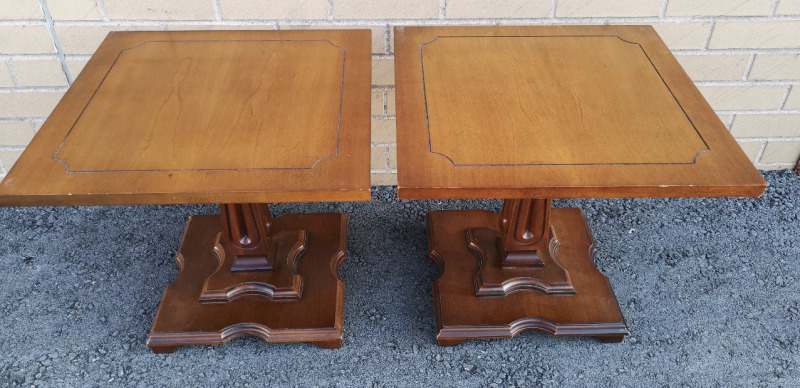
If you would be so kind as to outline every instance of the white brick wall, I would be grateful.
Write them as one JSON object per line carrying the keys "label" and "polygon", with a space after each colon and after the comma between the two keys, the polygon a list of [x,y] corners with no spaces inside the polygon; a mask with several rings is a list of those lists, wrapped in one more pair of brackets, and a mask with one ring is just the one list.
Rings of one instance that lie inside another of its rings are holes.
{"label": "white brick wall", "polygon": [[[779,80],[800,79],[800,52],[793,54],[768,54],[756,55],[750,74],[750,79],[755,80]],[[800,34],[797,38],[800,39]]]}
{"label": "white brick wall", "polygon": [[445,3],[444,12],[451,18],[544,18],[550,15],[552,4],[552,0],[501,0],[497,1],[475,0],[463,0],[459,1],[449,1]]}
{"label": "white brick wall", "polygon": [[328,5],[327,0],[298,0],[294,1],[278,0],[220,0],[221,14],[224,19],[241,20],[258,19],[262,20],[267,19],[328,19]]}
{"label": "white brick wall", "polygon": [[640,17],[649,16],[653,17],[659,15],[663,1],[661,0],[623,0],[607,1],[585,0],[559,0],[556,4],[555,17]]}
{"label": "white brick wall", "polygon": [[776,9],[775,15],[800,15],[800,0],[780,0]]}
{"label": "white brick wall", "polygon": [[740,55],[712,54],[706,55],[677,55],[676,58],[687,73],[694,81],[705,81],[728,80],[733,81],[743,79],[748,65],[752,56],[744,54]]}
{"label": "white brick wall", "polygon": [[67,86],[68,84],[66,77],[60,62],[55,59],[49,59],[47,60],[14,60],[10,61],[10,69],[12,67],[18,83],[20,87],[62,86]]}
{"label": "white brick wall", "polygon": [[787,110],[800,110],[800,86],[793,86],[791,91],[783,108]]}
{"label": "white brick wall", "polygon": [[96,0],[46,0],[48,8],[53,20],[63,21],[72,20],[103,20]]}
{"label": "white brick wall", "polygon": [[216,20],[215,3],[207,0],[171,0],[167,1],[161,0],[103,0],[107,16],[111,20]]}
{"label": "white brick wall", "polygon": [[735,16],[768,16],[773,4],[773,0],[671,0],[667,3],[666,12],[666,16],[712,16],[716,15]]}
{"label": "white brick wall", "polygon": [[0,3],[0,20],[43,20],[43,15],[37,1],[35,0],[6,0],[1,2]]}
{"label": "white brick wall", "polygon": [[43,0],[47,13],[37,0],[0,0],[0,178],[4,175],[109,31],[122,30],[345,28],[367,28],[373,31],[372,184],[396,184],[396,134],[392,28],[398,25],[648,24],[653,25],[758,169],[793,168],[800,155],[800,0],[497,0],[166,0]]}
{"label": "white brick wall", "polygon": [[0,53],[7,54],[47,54],[56,52],[46,26],[40,23],[31,23],[26,25],[4,25],[0,24]]}

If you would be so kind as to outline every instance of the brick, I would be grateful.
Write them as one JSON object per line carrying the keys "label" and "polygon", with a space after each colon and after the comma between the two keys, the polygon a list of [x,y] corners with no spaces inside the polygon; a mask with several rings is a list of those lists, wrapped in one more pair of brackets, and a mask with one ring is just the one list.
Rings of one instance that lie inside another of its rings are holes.
{"label": "brick", "polygon": [[88,62],[89,61],[83,60],[66,60],[67,67],[74,81],[76,79],[83,69]]}
{"label": "brick", "polygon": [[748,78],[753,80],[800,79],[800,54],[757,54],[752,68]]}
{"label": "brick", "polygon": [[6,173],[11,170],[11,168],[16,162],[21,155],[23,151],[0,151],[0,162],[4,168]]}
{"label": "brick", "polygon": [[749,48],[800,48],[800,21],[720,21],[715,25],[708,48],[715,49],[738,48],[742,49]]}
{"label": "brick", "polygon": [[[718,114],[718,116],[721,122],[727,127],[728,127],[728,125],[732,116],[733,115],[722,115]],[[729,128],[728,128],[729,130],[731,129]]]}
{"label": "brick", "polygon": [[235,25],[215,24],[211,23],[212,24],[181,24],[175,25],[171,24],[166,26],[166,31],[183,31],[206,30],[275,30],[275,23],[263,24],[253,24]]}
{"label": "brick", "polygon": [[171,24],[166,26],[166,31],[183,31],[206,30],[275,30],[275,23],[263,24],[227,25],[223,24],[211,24],[181,24],[175,25]]}
{"label": "brick", "polygon": [[371,186],[392,186],[397,185],[397,173],[371,173]]}
{"label": "brick", "polygon": [[795,166],[787,164],[781,165],[770,165],[756,164],[757,169],[760,170],[764,171],[777,170],[783,170],[790,169],[794,167]]}
{"label": "brick", "polygon": [[393,48],[394,42],[394,28],[389,28],[389,35],[387,51],[389,54],[394,53],[394,46]]}
{"label": "brick", "polygon": [[160,30],[160,26],[154,25],[152,26],[116,26],[112,27],[98,26],[56,26],[55,31],[65,54],[93,54],[109,32],[114,31],[139,30]]}
{"label": "brick", "polygon": [[371,149],[371,169],[376,170],[384,170],[387,168],[386,151],[386,147],[380,146],[379,147],[373,146]]}
{"label": "brick", "polygon": [[18,118],[35,117],[47,117],[60,100],[64,93],[0,93],[0,117]]}
{"label": "brick", "polygon": [[334,0],[333,5],[333,13],[334,19],[435,19],[439,17],[440,0],[409,0],[405,1],[387,0]]}
{"label": "brick", "polygon": [[47,5],[53,20],[101,20],[102,18],[98,8],[96,0],[46,0]]}
{"label": "brick", "polygon": [[698,88],[714,110],[746,110],[775,109],[779,108],[786,90],[786,86],[700,86]]}
{"label": "brick", "polygon": [[666,12],[666,16],[700,16],[704,15],[719,16],[723,15],[738,16],[765,16],[769,14],[772,6],[773,0],[727,0],[723,1],[715,0],[668,0]]}
{"label": "brick", "polygon": [[220,0],[220,4],[223,20],[236,19],[240,20],[259,19],[328,19],[328,0]]}
{"label": "brick", "polygon": [[751,55],[676,55],[676,58],[692,80],[696,81],[715,80],[742,80]]}
{"label": "brick", "polygon": [[371,94],[371,116],[382,116],[385,114],[384,109],[384,91],[373,91]]}
{"label": "brick", "polygon": [[6,63],[0,61],[0,87],[12,87],[16,86],[11,75]]}
{"label": "brick", "polygon": [[394,119],[371,119],[371,143],[396,143],[396,123]]}
{"label": "brick", "polygon": [[611,2],[591,0],[560,0],[557,2],[556,17],[629,17],[658,16],[662,5],[662,0],[619,0]]}
{"label": "brick", "polygon": [[396,115],[395,94],[395,90],[393,90],[387,91],[386,105],[387,109],[387,115],[393,116]]}
{"label": "brick", "polygon": [[800,136],[800,114],[761,114],[757,115],[737,115],[732,125],[731,132],[734,137],[777,137]]}
{"label": "brick", "polygon": [[761,142],[738,142],[739,145],[745,153],[750,160],[754,162],[756,159],[763,143]]}
{"label": "brick", "polygon": [[474,0],[458,0],[446,2],[445,16],[449,19],[466,18],[541,18],[549,16],[552,5],[552,0],[502,0],[496,1]]}
{"label": "brick", "polygon": [[34,135],[34,129],[30,122],[0,122],[0,145],[7,146],[25,146],[30,142]]}
{"label": "brick", "polygon": [[126,0],[104,0],[105,8],[109,19],[116,20],[212,20],[216,19],[216,11],[215,13],[213,2],[208,0],[138,0],[134,1]]}
{"label": "brick", "polygon": [[17,60],[12,62],[12,66],[20,85],[25,87],[48,86],[67,86],[68,83],[60,62],[57,60]]}
{"label": "brick", "polygon": [[766,147],[759,162],[762,163],[783,163],[795,165],[798,161],[798,156],[800,156],[800,141],[772,141],[767,143]]}
{"label": "brick", "polygon": [[362,25],[347,26],[337,25],[285,25],[281,24],[280,29],[370,29],[372,32],[372,50],[373,54],[384,54],[387,52],[386,45],[386,28],[382,25],[378,26]]}
{"label": "brick", "polygon": [[0,3],[0,20],[42,20],[44,19],[42,10],[37,0],[2,0]]}
{"label": "brick", "polygon": [[800,109],[800,86],[793,86],[791,91],[784,106],[784,109]]}
{"label": "brick", "polygon": [[780,0],[776,9],[776,15],[800,15],[800,0]]}
{"label": "brick", "polygon": [[388,165],[389,169],[394,170],[398,169],[397,168],[397,147],[393,145],[388,147]]}
{"label": "brick", "polygon": [[55,49],[48,31],[45,26],[29,25],[31,26],[0,26],[0,53],[7,54],[32,54],[55,53]]}
{"label": "brick", "polygon": [[651,24],[664,42],[671,50],[682,49],[702,49],[705,43],[706,37],[711,26],[711,22],[681,22],[679,23],[653,23]]}
{"label": "brick", "polygon": [[43,124],[44,123],[44,119],[34,119],[30,121],[35,133],[37,133]]}
{"label": "brick", "polygon": [[372,70],[372,85],[377,86],[389,86],[394,85],[395,80],[394,73],[394,61],[391,59],[373,59]]}

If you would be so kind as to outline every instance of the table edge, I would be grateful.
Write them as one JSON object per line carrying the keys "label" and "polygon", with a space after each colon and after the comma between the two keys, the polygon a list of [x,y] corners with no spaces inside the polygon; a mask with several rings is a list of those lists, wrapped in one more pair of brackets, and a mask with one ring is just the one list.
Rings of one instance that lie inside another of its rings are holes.
{"label": "table edge", "polygon": [[13,194],[0,194],[0,207],[71,206],[139,205],[174,205],[197,204],[244,203],[295,203],[318,202],[369,202],[371,198],[371,188],[361,189],[323,190],[266,192],[225,192],[212,194],[200,193],[153,193],[133,195],[124,193],[97,195],[99,194],[29,194],[25,195]]}
{"label": "table edge", "polygon": [[501,188],[431,187],[410,187],[398,185],[398,199],[407,200],[448,199],[516,199],[539,198],[568,198],[572,199],[589,198],[681,198],[704,197],[761,197],[765,192],[768,185],[765,180],[762,184],[754,184],[730,186],[645,185],[641,186],[611,187],[594,187],[590,186],[572,187]]}

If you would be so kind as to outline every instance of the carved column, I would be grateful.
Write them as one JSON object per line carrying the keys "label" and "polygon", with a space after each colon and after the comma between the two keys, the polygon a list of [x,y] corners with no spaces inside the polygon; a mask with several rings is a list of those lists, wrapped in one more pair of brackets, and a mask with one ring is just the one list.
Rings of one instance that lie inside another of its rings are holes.
{"label": "carved column", "polygon": [[551,199],[507,199],[504,203],[500,219],[500,229],[502,234],[501,243],[501,264],[505,267],[542,267],[544,264],[537,251],[542,250],[547,251],[549,242]]}
{"label": "carved column", "polygon": [[272,270],[273,266],[269,261],[270,241],[270,230],[271,218],[267,204],[221,204],[222,234],[223,245],[227,257],[234,257],[234,262],[230,271]]}

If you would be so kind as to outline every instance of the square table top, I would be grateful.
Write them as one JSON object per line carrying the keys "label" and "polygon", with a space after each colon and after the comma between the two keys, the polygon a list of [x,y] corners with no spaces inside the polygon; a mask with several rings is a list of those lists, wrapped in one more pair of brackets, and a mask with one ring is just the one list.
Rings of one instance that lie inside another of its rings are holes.
{"label": "square table top", "polygon": [[395,27],[398,178],[398,196],[403,199],[514,198],[761,196],[766,183],[651,26],[512,26],[504,27]]}
{"label": "square table top", "polygon": [[311,201],[365,201],[370,199],[369,149],[370,127],[371,33],[367,30],[116,32],[110,33],[0,185],[0,205],[61,205],[300,202]]}

